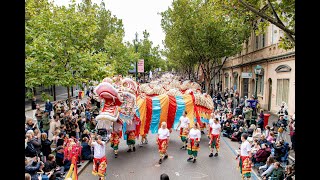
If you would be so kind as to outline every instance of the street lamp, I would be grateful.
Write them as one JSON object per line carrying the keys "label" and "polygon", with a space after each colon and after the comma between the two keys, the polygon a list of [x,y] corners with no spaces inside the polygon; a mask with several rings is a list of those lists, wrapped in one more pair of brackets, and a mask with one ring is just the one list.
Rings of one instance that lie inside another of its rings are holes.
{"label": "street lamp", "polygon": [[255,99],[257,99],[257,94],[258,80],[258,75],[260,75],[262,68],[260,65],[257,65],[254,70],[256,77],[256,79],[255,83],[256,81],[255,92]]}
{"label": "street lamp", "polygon": [[[255,91],[255,99],[252,101],[256,101],[255,103],[257,106],[257,95],[258,79],[258,75],[260,75],[262,68],[260,65],[257,65],[254,70],[256,76]],[[257,111],[255,107],[254,109],[254,113],[252,118],[252,122],[249,124],[256,124],[257,115]]]}
{"label": "street lamp", "polygon": [[[134,43],[135,49],[135,53],[139,52],[138,51],[138,34],[136,31],[135,36],[135,40],[133,41]],[[136,81],[138,81],[138,70],[137,63],[139,62],[136,62],[135,65],[135,71]]]}

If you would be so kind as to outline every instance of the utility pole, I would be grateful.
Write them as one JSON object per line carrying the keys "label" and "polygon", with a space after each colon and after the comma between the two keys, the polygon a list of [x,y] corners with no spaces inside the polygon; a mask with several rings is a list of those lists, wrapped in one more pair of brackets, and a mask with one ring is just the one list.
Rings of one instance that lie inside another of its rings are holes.
{"label": "utility pole", "polygon": [[[134,44],[135,46],[135,53],[139,52],[138,51],[138,34],[136,31],[135,36]],[[138,83],[138,67],[137,66],[138,62],[136,60],[135,67],[135,72],[136,80]]]}

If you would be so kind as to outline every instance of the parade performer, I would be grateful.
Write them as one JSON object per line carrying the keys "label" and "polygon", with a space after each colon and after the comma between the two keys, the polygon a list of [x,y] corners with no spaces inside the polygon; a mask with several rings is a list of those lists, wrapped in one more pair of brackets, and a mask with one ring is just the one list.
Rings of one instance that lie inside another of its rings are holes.
{"label": "parade performer", "polygon": [[180,133],[181,141],[183,142],[183,146],[179,149],[186,149],[187,147],[187,136],[189,132],[189,127],[190,121],[188,117],[186,116],[187,114],[186,110],[181,117],[180,117],[178,125],[176,131],[180,126]]}
{"label": "parade performer", "polygon": [[199,146],[200,146],[201,133],[199,129],[199,124],[197,123],[195,123],[193,127],[190,131],[188,135],[188,145],[187,147],[188,151],[188,155],[190,155],[190,156],[187,160],[189,163],[192,159],[193,160],[193,164],[194,162],[195,164],[198,153],[198,152],[200,148]]}
{"label": "parade performer", "polygon": [[118,148],[120,141],[121,136],[122,138],[122,123],[118,120],[115,122],[113,122],[113,130],[111,134],[110,142],[111,144],[111,148],[113,148],[115,157],[116,159],[118,155]]}
{"label": "parade performer", "polygon": [[141,135],[141,140],[139,146],[142,147],[143,147],[143,144],[148,144],[147,135],[148,134],[145,134]]}
{"label": "parade performer", "polygon": [[212,125],[211,126],[212,129],[210,141],[210,152],[211,152],[209,156],[210,157],[212,157],[213,156],[213,152],[214,148],[216,148],[216,152],[214,156],[216,156],[214,157],[218,156],[218,154],[220,146],[220,140],[221,126],[218,119],[219,118],[215,118]]}
{"label": "parade performer", "polygon": [[168,158],[167,149],[168,146],[170,133],[168,129],[167,128],[167,124],[166,122],[162,122],[161,124],[161,128],[158,129],[157,140],[157,142],[159,150],[160,155],[159,164],[161,164],[164,159]]}
{"label": "parade performer", "polygon": [[102,141],[102,138],[99,134],[95,140],[95,137],[92,133],[89,143],[90,146],[94,147],[94,152],[93,167],[92,174],[96,176],[99,176],[99,180],[104,180],[106,175],[107,164],[106,151],[106,142]]}
{"label": "parade performer", "polygon": [[205,134],[204,131],[204,130],[206,127],[206,123],[203,122],[201,126],[200,124],[200,128],[201,134]]}
{"label": "parade performer", "polygon": [[240,174],[241,172],[242,179],[250,179],[251,177],[251,162],[250,160],[252,156],[251,151],[251,146],[249,142],[247,141],[248,135],[245,133],[244,132],[241,136],[241,139],[242,143],[240,147],[240,155],[236,158],[240,157],[239,162]]}
{"label": "parade performer", "polygon": [[135,152],[136,149],[135,148],[136,130],[136,126],[138,122],[134,120],[132,121],[127,123],[126,130],[127,138],[127,142],[128,148],[129,148],[127,152],[133,152],[131,151]]}
{"label": "parade performer", "polygon": [[[215,118],[214,113],[211,113],[211,115],[209,121],[209,125],[207,130],[208,132],[207,136],[210,140],[211,138],[212,126],[214,122],[214,116]],[[209,144],[210,146],[210,143]]]}

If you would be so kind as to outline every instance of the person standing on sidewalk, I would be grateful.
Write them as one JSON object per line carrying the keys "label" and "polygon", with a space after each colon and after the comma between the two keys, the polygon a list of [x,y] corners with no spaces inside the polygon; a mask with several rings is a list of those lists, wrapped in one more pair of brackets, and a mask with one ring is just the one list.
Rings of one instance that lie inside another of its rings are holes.
{"label": "person standing on sidewalk", "polygon": [[35,95],[32,99],[31,107],[32,109],[32,119],[35,119],[35,115],[37,107],[36,109],[37,102],[36,104],[36,99]]}
{"label": "person standing on sidewalk", "polygon": [[290,133],[289,133],[292,145],[291,148],[294,152],[295,150],[295,142],[296,144],[295,139],[295,120],[291,117],[289,124],[289,127]]}
{"label": "person standing on sidewalk", "polygon": [[61,124],[60,121],[60,117],[59,115],[55,115],[54,119],[50,121],[49,131],[48,135],[48,139],[51,140],[53,139],[53,136],[56,129],[60,129]]}
{"label": "person standing on sidewalk", "polygon": [[48,98],[45,104],[45,110],[49,112],[49,116],[50,116],[52,109],[53,111],[53,106],[49,99]]}
{"label": "person standing on sidewalk", "polygon": [[188,130],[190,122],[189,118],[187,116],[186,118],[187,112],[185,111],[181,117],[180,117],[178,125],[176,131],[179,127],[180,129],[180,133],[181,141],[183,142],[183,146],[179,149],[186,149],[187,147],[187,137],[189,132]]}
{"label": "person standing on sidewalk", "polygon": [[43,132],[45,132],[49,137],[48,133],[49,133],[50,126],[49,111],[47,110],[45,110],[44,115],[42,117],[42,122],[43,126],[42,128]]}
{"label": "person standing on sidewalk", "polygon": [[247,105],[244,111],[244,117],[247,128],[251,127],[250,126],[250,122],[252,118],[252,114],[253,110],[251,108],[249,104],[248,107]]}
{"label": "person standing on sidewalk", "polygon": [[35,115],[37,121],[37,125],[41,132],[42,132],[42,123],[41,120],[42,122],[42,117],[44,113],[45,112],[41,109],[39,104],[36,104],[36,108]]}

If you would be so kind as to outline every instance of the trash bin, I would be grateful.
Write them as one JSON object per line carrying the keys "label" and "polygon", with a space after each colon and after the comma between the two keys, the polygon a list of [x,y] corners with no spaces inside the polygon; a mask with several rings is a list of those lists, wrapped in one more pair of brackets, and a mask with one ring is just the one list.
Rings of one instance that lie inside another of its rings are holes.
{"label": "trash bin", "polygon": [[79,91],[78,96],[79,99],[83,99],[82,98],[83,91]]}
{"label": "trash bin", "polygon": [[267,127],[268,123],[268,120],[270,116],[270,114],[264,114],[264,130],[266,125]]}

